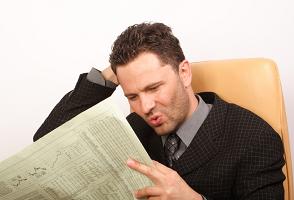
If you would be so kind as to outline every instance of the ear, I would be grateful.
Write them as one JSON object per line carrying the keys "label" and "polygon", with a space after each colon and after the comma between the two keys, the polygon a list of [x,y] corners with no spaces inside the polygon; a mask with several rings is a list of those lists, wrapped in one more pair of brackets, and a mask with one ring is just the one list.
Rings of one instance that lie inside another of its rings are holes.
{"label": "ear", "polygon": [[191,67],[190,63],[186,60],[182,61],[179,65],[179,70],[178,68],[179,75],[182,81],[184,86],[187,87],[189,87],[191,85],[192,77]]}

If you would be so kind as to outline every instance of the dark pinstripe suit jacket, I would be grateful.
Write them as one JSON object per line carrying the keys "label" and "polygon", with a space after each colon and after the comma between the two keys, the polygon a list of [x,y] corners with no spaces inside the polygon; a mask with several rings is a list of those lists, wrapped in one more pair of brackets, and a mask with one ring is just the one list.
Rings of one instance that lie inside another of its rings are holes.
{"label": "dark pinstripe suit jacket", "polygon": [[[213,93],[202,93],[201,96],[207,103],[213,104],[211,111],[194,138],[190,145],[184,153],[174,165],[174,168],[187,183],[195,190],[210,199],[283,199],[284,192],[282,183],[284,179],[284,176],[281,169],[284,164],[283,153],[283,146],[279,136],[267,123],[257,116],[247,110],[233,104],[230,104],[222,100]],[[113,93],[114,89],[106,88],[90,82],[86,80],[86,74],[82,74],[74,90],[64,96],[56,106],[34,136],[35,141],[52,130],[88,108],[108,97]],[[151,158],[165,164],[166,162],[160,137],[136,114],[132,113],[127,118]]]}

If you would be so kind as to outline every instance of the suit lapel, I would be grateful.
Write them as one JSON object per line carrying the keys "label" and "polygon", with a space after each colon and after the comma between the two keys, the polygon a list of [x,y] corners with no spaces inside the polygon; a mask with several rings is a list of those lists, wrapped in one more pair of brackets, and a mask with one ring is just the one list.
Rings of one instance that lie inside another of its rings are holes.
{"label": "suit lapel", "polygon": [[140,116],[135,113],[131,113],[127,118],[128,121],[132,127],[141,143],[142,143],[144,147],[151,159],[155,160],[163,164],[166,164],[163,147],[162,141],[160,136],[157,135],[154,131]]}
{"label": "suit lapel", "polygon": [[152,136],[148,138],[147,142],[146,140],[147,145],[146,145],[148,149],[147,151],[151,159],[155,160],[165,165],[167,164],[165,157],[164,152],[162,141],[160,136],[159,136],[154,132],[153,132]]}
{"label": "suit lapel", "polygon": [[[190,172],[199,168],[216,156],[217,152],[219,151],[217,143],[218,138],[222,136],[223,128],[226,116],[227,104],[215,95],[213,106],[209,114],[195,136],[189,146],[180,158],[174,164],[174,169],[182,176]],[[208,98],[211,98],[211,94],[200,94],[204,101],[208,101],[206,95],[209,95]],[[207,103],[212,103],[211,101]]]}

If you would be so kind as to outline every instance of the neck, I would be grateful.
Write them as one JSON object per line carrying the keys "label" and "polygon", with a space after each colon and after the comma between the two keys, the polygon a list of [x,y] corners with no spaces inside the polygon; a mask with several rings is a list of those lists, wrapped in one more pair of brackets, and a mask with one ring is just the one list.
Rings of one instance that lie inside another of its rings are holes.
{"label": "neck", "polygon": [[198,100],[195,96],[193,90],[191,89],[192,90],[188,92],[189,100],[190,104],[188,117],[190,117],[194,111],[195,111],[197,107],[199,102],[198,101]]}

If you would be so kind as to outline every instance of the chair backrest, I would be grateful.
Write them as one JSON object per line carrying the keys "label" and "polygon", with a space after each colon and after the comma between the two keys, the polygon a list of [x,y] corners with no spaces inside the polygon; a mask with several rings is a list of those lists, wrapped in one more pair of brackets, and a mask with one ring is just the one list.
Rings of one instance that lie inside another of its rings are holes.
{"label": "chair backrest", "polygon": [[284,145],[286,165],[282,168],[287,180],[284,181],[285,196],[285,200],[294,199],[293,188],[292,167],[288,134],[287,123],[281,86],[278,71],[276,65],[272,60],[260,58],[253,58],[251,59],[238,59],[230,60],[208,61],[191,63],[193,77],[192,82],[192,86],[195,92],[211,91],[216,93],[226,101],[234,103],[255,113],[269,123],[281,137]]}

